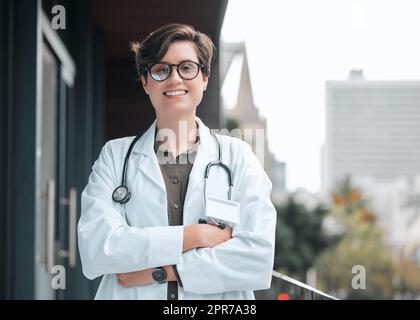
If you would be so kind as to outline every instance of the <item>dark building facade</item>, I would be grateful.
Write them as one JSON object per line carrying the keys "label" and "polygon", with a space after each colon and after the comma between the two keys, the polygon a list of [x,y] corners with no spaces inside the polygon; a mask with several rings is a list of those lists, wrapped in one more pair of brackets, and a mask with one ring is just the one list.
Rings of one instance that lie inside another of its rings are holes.
{"label": "dark building facade", "polygon": [[[209,35],[218,47],[221,27],[228,0],[181,1],[83,0],[42,1],[38,0],[0,0],[0,257],[0,299],[88,299],[93,297],[99,281],[89,281],[83,277],[76,242],[76,225],[80,210],[80,194],[86,184],[91,168],[106,140],[141,133],[149,126],[154,118],[153,108],[136,79],[134,61],[129,49],[129,42],[142,39],[159,26],[172,22],[186,23]],[[218,58],[216,59],[207,91],[197,113],[211,128],[218,128],[220,115]],[[56,29],[52,21],[65,8],[65,29]]]}

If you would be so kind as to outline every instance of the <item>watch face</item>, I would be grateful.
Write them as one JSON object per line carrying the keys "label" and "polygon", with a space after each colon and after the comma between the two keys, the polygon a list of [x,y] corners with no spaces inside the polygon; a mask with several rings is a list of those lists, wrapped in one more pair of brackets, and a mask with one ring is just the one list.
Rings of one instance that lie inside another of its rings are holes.
{"label": "watch face", "polygon": [[162,268],[157,268],[153,271],[152,275],[153,279],[157,282],[165,282],[167,277],[166,271]]}

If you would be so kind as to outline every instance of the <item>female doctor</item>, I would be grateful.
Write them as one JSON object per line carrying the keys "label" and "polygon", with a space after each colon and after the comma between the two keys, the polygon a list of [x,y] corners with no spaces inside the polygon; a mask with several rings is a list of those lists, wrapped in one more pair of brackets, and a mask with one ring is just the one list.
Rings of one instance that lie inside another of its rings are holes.
{"label": "female doctor", "polygon": [[139,79],[155,110],[156,120],[142,136],[121,138],[107,142],[93,166],[88,182],[81,196],[81,215],[78,225],[78,241],[84,275],[90,280],[103,275],[95,299],[254,299],[253,290],[270,288],[274,254],[276,213],[270,199],[271,182],[248,144],[236,138],[214,134],[196,115],[196,109],[200,103],[207,86],[215,49],[209,37],[188,25],[171,24],[154,31],[141,43],[132,43]]}

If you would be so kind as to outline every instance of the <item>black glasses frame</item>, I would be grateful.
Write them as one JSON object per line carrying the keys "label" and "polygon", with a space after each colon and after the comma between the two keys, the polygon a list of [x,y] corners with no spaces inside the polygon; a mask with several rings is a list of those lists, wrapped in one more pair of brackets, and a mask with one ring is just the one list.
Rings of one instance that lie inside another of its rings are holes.
{"label": "black glasses frame", "polygon": [[[150,76],[153,80],[161,82],[166,80],[171,76],[173,67],[176,67],[177,72],[180,77],[185,80],[192,80],[197,77],[200,71],[201,68],[201,71],[204,67],[204,65],[200,63],[198,63],[194,61],[186,60],[188,61],[182,61],[181,63],[177,64],[170,64],[163,62],[158,62],[150,64],[144,68],[146,72],[148,71],[150,75]],[[179,66],[186,62],[190,63],[194,63],[198,67],[198,71],[196,75],[192,78],[186,78],[181,75],[179,71]],[[164,79],[159,80],[154,78],[151,71],[152,67],[157,64],[163,64],[168,66],[169,68],[169,72],[168,76]]]}

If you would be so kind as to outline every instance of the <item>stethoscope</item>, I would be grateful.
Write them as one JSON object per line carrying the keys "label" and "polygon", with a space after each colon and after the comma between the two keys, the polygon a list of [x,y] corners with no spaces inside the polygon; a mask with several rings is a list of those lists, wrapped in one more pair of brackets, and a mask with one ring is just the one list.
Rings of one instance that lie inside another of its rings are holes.
{"label": "stethoscope", "polygon": [[[121,185],[116,188],[112,195],[112,200],[118,203],[123,204],[127,203],[131,199],[131,194],[127,186],[127,171],[129,159],[133,148],[136,143],[142,135],[137,135],[133,140],[130,145],[125,158],[124,162],[122,178]],[[222,162],[221,153],[221,147],[218,139],[215,133],[209,129],[210,133],[215,139],[217,143],[218,147],[218,159],[214,161],[208,163],[205,170],[204,198],[206,202],[206,187],[207,181],[209,177],[210,169],[214,166],[218,166],[223,168],[227,175],[228,179],[229,186],[228,193],[228,200],[231,200],[231,191],[233,186],[232,181],[232,175],[230,169]],[[206,223],[206,221],[200,219],[199,223]],[[218,223],[219,227],[224,228],[223,224]]]}

